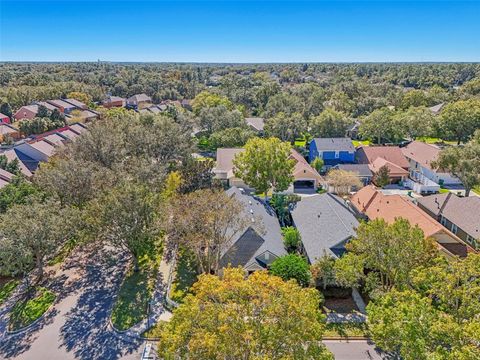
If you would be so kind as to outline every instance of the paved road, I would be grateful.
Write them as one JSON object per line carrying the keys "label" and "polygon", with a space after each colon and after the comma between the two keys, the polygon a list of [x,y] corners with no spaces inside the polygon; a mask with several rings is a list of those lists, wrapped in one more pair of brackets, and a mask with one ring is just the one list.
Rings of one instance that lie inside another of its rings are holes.
{"label": "paved road", "polygon": [[144,343],[139,340],[126,341],[121,339],[107,327],[109,317],[115,296],[126,268],[126,260],[117,260],[122,257],[110,250],[105,249],[87,254],[78,254],[70,260],[71,267],[55,274],[53,287],[58,296],[57,302],[53,310],[36,326],[25,333],[13,336],[0,333],[0,359],[39,360],[68,360],[72,359],[89,360],[111,360],[122,359],[127,360],[140,359]]}
{"label": "paved road", "polygon": [[396,360],[396,357],[392,357],[391,355],[384,353],[376,347],[372,342],[363,340],[340,341],[334,340],[324,340],[323,342],[330,351],[334,354],[335,360]]}

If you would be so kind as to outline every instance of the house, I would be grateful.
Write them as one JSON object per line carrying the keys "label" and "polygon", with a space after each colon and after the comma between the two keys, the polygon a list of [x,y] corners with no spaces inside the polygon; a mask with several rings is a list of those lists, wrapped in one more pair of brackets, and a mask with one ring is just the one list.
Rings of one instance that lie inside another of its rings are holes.
{"label": "house", "polygon": [[13,179],[15,175],[5,170],[0,168],[0,189],[9,184]]}
{"label": "house", "polygon": [[0,124],[2,123],[6,124],[10,124],[11,120],[10,122],[10,117],[2,113],[0,113]]}
{"label": "house", "polygon": [[21,138],[21,134],[19,130],[13,126],[7,123],[0,123],[0,142],[1,142],[5,141],[8,137],[14,140],[17,140]]}
{"label": "house", "polygon": [[448,257],[456,256],[465,257],[469,251],[473,251],[473,249],[457,236],[432,218],[420,208],[407,199],[399,195],[385,195],[371,185],[363,188],[352,196],[350,204],[359,214],[362,214],[371,220],[382,218],[388,223],[392,223],[398,218],[403,218],[409,221],[413,225],[417,225],[423,230],[425,237],[431,237],[436,241],[441,252]]}
{"label": "house", "polygon": [[56,99],[54,100],[47,100],[47,104],[48,103],[56,107],[61,113],[65,114],[69,114],[74,110],[76,109],[76,106],[70,103],[60,99]]}
{"label": "house", "polygon": [[403,154],[408,161],[410,174],[412,178],[417,174],[425,177],[438,185],[460,185],[461,181],[451,174],[442,170],[432,166],[432,162],[438,159],[441,149],[434,145],[417,141],[413,141],[401,150]]}
{"label": "house", "polygon": [[264,118],[256,117],[248,117],[250,118],[245,118],[246,125],[250,127],[250,128],[258,133],[263,133],[264,129]]}
{"label": "house", "polygon": [[390,183],[396,183],[404,181],[408,179],[409,173],[408,171],[409,167],[409,163],[398,146],[360,146],[356,152],[356,159],[359,164],[368,164],[371,171],[374,174],[378,173],[379,169],[384,166],[388,168],[390,177]]}
{"label": "house", "polygon": [[288,191],[291,192],[296,192],[315,191],[324,181],[323,177],[309,164],[301,154],[296,151],[297,150],[292,149],[291,154],[289,158],[295,160],[295,165],[293,171],[294,182]]}
{"label": "house", "polygon": [[[295,165],[293,171],[294,181],[288,192],[306,191],[314,191],[323,182],[323,178],[319,175],[317,171],[311,167],[305,159],[296,151],[293,149],[289,158],[295,160]],[[223,182],[226,186],[235,186],[247,189],[250,188],[243,182],[244,181],[234,176],[234,169],[233,160],[235,156],[245,150],[240,148],[219,148],[217,151],[217,158],[216,165],[213,170],[215,177]]]}
{"label": "house", "polygon": [[108,108],[117,107],[124,107],[126,103],[126,99],[121,97],[115,96],[108,96],[102,103],[104,107]]}
{"label": "house", "polygon": [[151,104],[152,100],[150,97],[145,94],[137,94],[130,97],[126,100],[126,107],[130,108],[137,109],[137,110],[145,107]]}
{"label": "house", "polygon": [[249,188],[243,181],[235,176],[233,170],[234,169],[233,160],[236,155],[244,151],[244,149],[240,148],[218,148],[216,152],[216,164],[213,170],[216,179],[218,179],[227,186],[234,186],[242,188]]}
{"label": "house", "polygon": [[91,110],[84,110],[76,109],[73,111],[68,115],[66,117],[67,120],[77,122],[85,122],[92,121],[98,118],[99,114],[95,111]]}
{"label": "house", "polygon": [[77,134],[81,134],[87,131],[88,129],[86,125],[81,123],[74,123],[69,125],[69,129],[70,129],[77,133]]}
{"label": "house", "polygon": [[22,106],[13,116],[15,120],[30,119],[31,119],[35,118],[38,112],[38,105],[34,104],[32,105]]}
{"label": "house", "polygon": [[36,102],[35,104],[40,106],[41,105],[45,107],[46,108],[51,112],[52,112],[56,109],[58,108],[46,102]]}
{"label": "house", "polygon": [[352,237],[356,235],[356,229],[359,223],[354,214],[340,197],[331,194],[326,193],[303,198],[295,206],[291,212],[293,223],[300,233],[304,251],[310,263],[314,263],[318,259],[325,255],[335,257],[340,257],[345,251],[345,245]]}
{"label": "house", "polygon": [[480,250],[480,197],[475,196],[467,197],[459,197],[449,192],[449,193],[426,196],[418,199],[418,206],[428,214],[447,228],[453,233],[477,250]]}
{"label": "house", "polygon": [[191,104],[192,100],[187,99],[183,99],[181,102],[181,106],[187,110],[192,111],[193,109],[192,110],[192,106]]}
{"label": "house", "polygon": [[248,223],[245,228],[235,233],[229,243],[222,251],[220,262],[220,268],[228,266],[236,267],[241,266],[249,273],[258,270],[268,269],[269,265],[277,258],[287,254],[283,243],[283,239],[280,226],[274,210],[264,201],[254,196],[247,194],[236,187],[232,187],[226,191],[227,195],[239,201],[243,206],[244,215],[251,219],[251,223]]}
{"label": "house", "polygon": [[357,176],[363,184],[363,185],[367,185],[370,184],[373,176],[373,174],[370,168],[367,164],[339,164],[334,167],[334,169],[337,169],[352,172],[357,174]]}
{"label": "house", "polygon": [[440,114],[441,111],[444,106],[444,103],[440,103],[440,104],[435,105],[429,108],[429,109],[432,113],[432,114],[436,115]]}
{"label": "house", "polygon": [[315,138],[310,142],[309,149],[309,158],[310,162],[318,157],[322,159],[326,169],[339,164],[350,163],[355,163],[355,149],[350,138]]}
{"label": "house", "polygon": [[88,109],[88,106],[82,102],[72,98],[68,98],[70,99],[62,99],[66,102],[74,106],[79,109],[85,110]]}
{"label": "house", "polygon": [[29,178],[33,175],[33,171],[38,167],[38,161],[35,160],[22,153],[13,147],[12,149],[7,150],[0,154],[6,156],[8,161],[9,162],[17,159],[21,173],[26,177]]}
{"label": "house", "polygon": [[360,123],[357,119],[351,126],[347,128],[346,135],[346,137],[353,139],[358,139],[360,124]]}

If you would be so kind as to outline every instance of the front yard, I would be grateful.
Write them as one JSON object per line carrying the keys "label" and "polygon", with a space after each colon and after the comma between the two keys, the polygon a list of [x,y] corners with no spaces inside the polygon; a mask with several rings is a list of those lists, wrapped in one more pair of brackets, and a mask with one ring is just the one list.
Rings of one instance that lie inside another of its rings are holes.
{"label": "front yard", "polygon": [[51,291],[43,287],[32,290],[34,293],[31,297],[18,301],[13,308],[10,314],[9,330],[12,331],[18,330],[31,324],[45,313],[55,301],[56,295]]}
{"label": "front yard", "polygon": [[197,280],[198,273],[194,255],[182,248],[183,249],[179,249],[177,264],[175,273],[175,277],[171,287],[170,294],[170,298],[174,301],[178,303],[182,302],[184,297],[188,294],[191,287]]}
{"label": "front yard", "polygon": [[138,272],[132,268],[128,271],[117,296],[116,302],[112,311],[111,320],[115,328],[119,330],[126,330],[143,320],[148,314],[148,306],[153,294],[159,265],[162,255],[161,249],[158,249],[140,259]]}
{"label": "front yard", "polygon": [[366,323],[355,323],[349,322],[351,323],[330,323],[326,324],[326,328],[324,334],[324,338],[337,338],[339,337],[344,338],[359,337],[364,338],[368,337],[368,328]]}

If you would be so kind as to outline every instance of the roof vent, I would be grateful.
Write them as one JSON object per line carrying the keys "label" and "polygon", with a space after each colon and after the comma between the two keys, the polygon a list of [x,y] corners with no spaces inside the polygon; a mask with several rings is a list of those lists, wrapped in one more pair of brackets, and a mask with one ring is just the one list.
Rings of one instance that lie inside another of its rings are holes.
{"label": "roof vent", "polygon": [[253,209],[250,209],[250,213],[253,214]]}
{"label": "roof vent", "polygon": [[255,220],[253,216],[251,219],[252,224],[253,223],[255,223]]}

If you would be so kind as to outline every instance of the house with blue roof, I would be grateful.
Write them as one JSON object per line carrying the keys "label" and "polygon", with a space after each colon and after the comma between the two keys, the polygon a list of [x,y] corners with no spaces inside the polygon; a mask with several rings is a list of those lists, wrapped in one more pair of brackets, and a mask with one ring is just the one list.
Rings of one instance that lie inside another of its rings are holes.
{"label": "house with blue roof", "polygon": [[314,138],[309,145],[309,161],[311,162],[318,157],[322,159],[324,163],[324,167],[327,169],[339,164],[350,164],[355,163],[355,149],[350,138]]}

